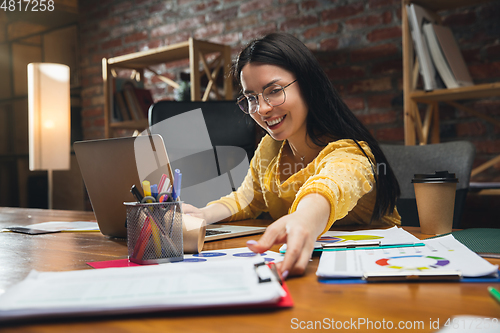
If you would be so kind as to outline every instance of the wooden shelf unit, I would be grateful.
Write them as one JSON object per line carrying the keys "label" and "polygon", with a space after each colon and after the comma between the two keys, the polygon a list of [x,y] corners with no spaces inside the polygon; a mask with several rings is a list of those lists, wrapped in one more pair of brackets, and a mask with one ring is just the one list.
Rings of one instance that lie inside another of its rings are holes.
{"label": "wooden shelf unit", "polygon": [[[155,72],[151,67],[157,65],[185,59],[189,59],[191,90],[191,101],[204,101],[208,100],[210,92],[214,92],[218,99],[233,100],[232,78],[229,74],[231,63],[231,50],[230,46],[197,40],[190,37],[187,41],[151,50],[143,51],[111,58],[103,58],[102,62],[103,80],[105,101],[104,106],[105,138],[113,137],[115,129],[131,129],[144,130],[148,125],[147,119],[118,122],[112,122],[111,117],[113,106],[113,80],[116,75],[115,69],[130,69],[135,79],[143,80],[145,70],[149,70],[158,76],[158,78],[174,88],[178,88],[178,83]],[[223,75],[224,84],[222,97],[216,86],[217,75]],[[201,89],[201,78],[204,73],[208,77],[208,82],[203,96]],[[214,60],[207,62],[206,55],[217,54]],[[200,62],[202,68],[200,72]]]}
{"label": "wooden shelf unit", "polygon": [[[500,121],[458,103],[455,101],[470,99],[479,99],[500,96],[500,82],[495,83],[479,84],[467,87],[462,87],[451,89],[439,89],[427,92],[416,88],[419,74],[418,67],[418,61],[414,54],[414,48],[407,15],[406,5],[417,4],[431,11],[436,12],[443,10],[448,10],[490,2],[491,0],[402,0],[402,36],[403,58],[403,80],[404,102],[404,123],[405,145],[409,145],[435,143],[440,142],[439,131],[439,102],[444,102],[456,108],[500,126]],[[500,156],[472,170],[472,176],[482,171],[500,161]],[[423,120],[418,110],[418,103],[428,105]]]}

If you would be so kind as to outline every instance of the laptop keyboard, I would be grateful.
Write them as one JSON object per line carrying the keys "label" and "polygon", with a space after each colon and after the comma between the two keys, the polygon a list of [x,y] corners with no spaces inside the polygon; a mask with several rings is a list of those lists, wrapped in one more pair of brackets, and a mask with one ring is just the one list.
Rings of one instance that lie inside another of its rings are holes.
{"label": "laptop keyboard", "polygon": [[230,233],[230,231],[225,231],[215,230],[207,229],[206,232],[206,236],[209,236],[223,234]]}

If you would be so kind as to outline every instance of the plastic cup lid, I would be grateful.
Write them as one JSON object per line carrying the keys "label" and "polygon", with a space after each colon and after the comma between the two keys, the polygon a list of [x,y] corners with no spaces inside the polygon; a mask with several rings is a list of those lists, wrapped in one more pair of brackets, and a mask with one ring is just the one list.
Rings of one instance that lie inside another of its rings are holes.
{"label": "plastic cup lid", "polygon": [[433,174],[414,174],[414,178],[412,179],[412,183],[458,183],[458,177],[457,179],[455,173],[450,173],[447,171],[438,171]]}

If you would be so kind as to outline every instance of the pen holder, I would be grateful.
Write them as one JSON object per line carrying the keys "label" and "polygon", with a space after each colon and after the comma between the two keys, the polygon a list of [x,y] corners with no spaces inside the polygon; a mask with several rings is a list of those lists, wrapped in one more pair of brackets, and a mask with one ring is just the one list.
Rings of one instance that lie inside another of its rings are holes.
{"label": "pen holder", "polygon": [[179,261],[183,261],[183,240],[182,225],[181,202],[146,203],[126,202],[127,214],[127,240],[129,260],[139,264],[153,264]]}

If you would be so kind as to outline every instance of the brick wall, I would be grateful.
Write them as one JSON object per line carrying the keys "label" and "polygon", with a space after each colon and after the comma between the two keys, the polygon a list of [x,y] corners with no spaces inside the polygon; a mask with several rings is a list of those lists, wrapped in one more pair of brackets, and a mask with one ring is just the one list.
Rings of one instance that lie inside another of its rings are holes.
{"label": "brick wall", "polygon": [[[251,39],[275,31],[284,31],[294,34],[313,50],[334,84],[353,111],[380,141],[403,143],[401,31],[401,0],[343,0],[335,1],[313,0],[300,1],[294,0],[177,0],[169,1],[147,0],[87,0],[79,2],[81,17],[82,85],[84,134],[86,139],[103,138],[103,103],[101,69],[101,59],[158,47],[185,40],[190,37],[231,45],[235,53]],[[445,23],[452,28],[459,42],[475,83],[500,81],[500,2],[494,1],[488,4],[442,13]],[[441,114],[442,141],[469,140],[476,145],[478,153],[477,164],[500,152],[500,128],[451,108],[443,106]],[[471,101],[466,104],[500,120],[500,99],[483,101]],[[149,87],[153,88],[157,99],[172,97],[172,90],[153,77],[148,77]],[[169,72],[170,78],[177,79],[181,63],[176,66],[159,66],[158,71]],[[500,164],[496,169],[489,170],[489,177],[500,181]]]}

